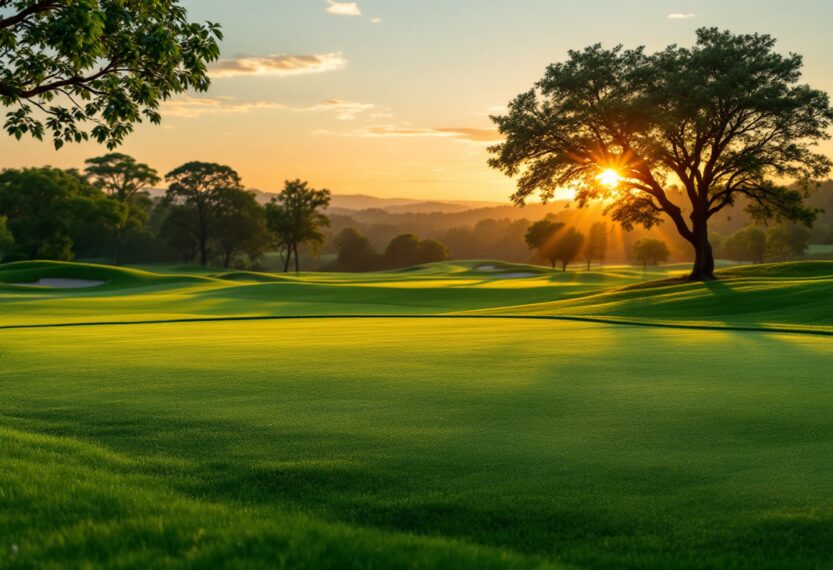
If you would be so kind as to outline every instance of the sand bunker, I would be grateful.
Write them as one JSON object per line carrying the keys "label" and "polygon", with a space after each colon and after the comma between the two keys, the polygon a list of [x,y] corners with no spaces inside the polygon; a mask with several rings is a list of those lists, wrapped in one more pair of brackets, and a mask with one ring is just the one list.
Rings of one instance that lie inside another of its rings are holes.
{"label": "sand bunker", "polygon": [[20,286],[46,288],[60,288],[67,289],[88,288],[103,285],[106,281],[78,279],[63,278],[43,278],[35,282],[29,283],[19,283],[13,284]]}

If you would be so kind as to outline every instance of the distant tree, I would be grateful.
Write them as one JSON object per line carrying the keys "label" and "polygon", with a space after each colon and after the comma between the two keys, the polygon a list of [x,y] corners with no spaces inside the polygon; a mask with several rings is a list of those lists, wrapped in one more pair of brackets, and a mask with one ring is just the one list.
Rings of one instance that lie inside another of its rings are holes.
{"label": "distant tree", "polygon": [[[800,83],[802,60],[796,53],[784,56],[775,51],[775,40],[767,35],[737,35],[714,28],[700,28],[693,48],[671,46],[655,54],[646,54],[644,49],[604,49],[598,44],[581,51],[570,51],[567,61],[550,65],[541,81],[510,103],[508,114],[492,118],[506,141],[491,148],[490,165],[519,180],[513,200],[520,205],[537,192],[547,202],[559,188],[576,187],[575,199],[581,207],[594,199],[608,199],[607,213],[627,230],[638,224],[650,229],[665,215],[693,249],[695,259],[689,280],[714,279],[714,257],[708,235],[710,218],[743,196],[754,219],[778,218],[811,224],[817,212],[803,203],[808,188],[828,174],[832,161],[814,149],[815,142],[828,138],[833,116],[828,94]],[[790,179],[799,182],[798,188],[786,184]]]}
{"label": "distant tree", "polygon": [[404,234],[394,237],[387,247],[383,256],[384,264],[390,268],[398,268],[442,261],[450,259],[450,253],[447,247],[437,240],[431,239],[420,240],[415,234]]}
{"label": "distant tree", "polygon": [[214,236],[213,241],[222,259],[222,266],[228,268],[236,255],[246,254],[251,262],[257,261],[269,245],[271,236],[267,227],[265,210],[257,201],[254,193],[238,188],[219,188],[217,199],[217,206],[212,229]]}
{"label": "distant tree", "polygon": [[[6,114],[5,130],[18,139],[27,133],[40,140],[49,131],[57,149],[65,143],[93,139],[112,148],[120,144],[136,123],[146,119],[153,123],[160,122],[159,104],[173,95],[190,90],[205,91],[210,84],[206,64],[219,56],[220,28],[214,23],[198,24],[188,21],[185,9],[178,0],[2,0],[0,7],[0,106],[14,108]],[[89,132],[83,127],[88,121],[95,124]]]}
{"label": "distant tree", "polygon": [[584,235],[574,228],[570,227],[557,233],[556,238],[552,245],[552,255],[561,263],[562,271],[566,271],[567,266],[579,256],[585,239]]}
{"label": "distant tree", "polygon": [[170,201],[194,209],[193,228],[198,249],[200,265],[207,266],[210,254],[210,243],[214,235],[213,228],[222,206],[222,192],[227,189],[240,189],[241,183],[239,175],[230,167],[214,163],[196,162],[189,162],[169,172],[166,176],[169,186],[165,197]]}
{"label": "distant tree", "polygon": [[402,234],[393,238],[388,245],[383,255],[385,265],[390,268],[407,267],[420,264],[420,239],[414,234]]}
{"label": "distant tree", "polygon": [[321,211],[329,206],[331,195],[330,191],[325,189],[318,190],[309,187],[308,182],[297,179],[293,181],[287,180],[281,193],[266,206],[267,224],[285,253],[284,262],[284,271],[288,272],[291,259],[294,257],[295,271],[299,272],[299,262],[298,247],[303,244],[315,252],[324,242],[326,237],[321,228],[329,227],[329,220]]}
{"label": "distant tree", "polygon": [[449,229],[446,233],[443,239],[455,256],[462,259],[477,257],[477,244],[472,231],[469,227],[457,226]]}
{"label": "distant tree", "polygon": [[725,239],[722,248],[723,253],[730,259],[741,262],[746,261],[750,261],[754,263],[762,263],[766,252],[766,234],[762,229],[754,225],[750,225],[735,232]]}
{"label": "distant tree", "polygon": [[665,242],[657,239],[649,238],[644,238],[635,241],[632,245],[632,254],[633,258],[642,263],[645,269],[648,264],[657,265],[661,262],[667,261],[670,253]]}
{"label": "distant tree", "polygon": [[775,260],[785,260],[795,258],[804,254],[809,244],[809,233],[807,229],[797,224],[780,223],[772,226],[766,230],[766,256]]}
{"label": "distant tree", "polygon": [[368,239],[354,228],[348,227],[341,231],[335,238],[335,244],[337,248],[337,260],[335,265],[339,270],[361,272],[371,271],[378,268],[381,262],[380,257]]}
{"label": "distant tree", "polygon": [[120,219],[119,205],[108,198],[76,171],[67,171],[51,168],[30,168],[19,170],[10,169],[0,172],[0,215],[8,217],[8,227],[14,238],[15,246],[13,250],[18,258],[70,260],[76,255],[73,247],[79,239],[93,232],[102,233],[111,231]]}
{"label": "distant tree", "polygon": [[564,228],[565,224],[548,219],[544,219],[533,223],[529,227],[525,235],[525,241],[530,249],[536,249],[540,257],[549,261],[554,270],[555,266],[559,258],[556,251],[555,245],[556,237]]}
{"label": "distant tree", "polygon": [[118,266],[121,262],[122,248],[125,235],[130,230],[144,227],[148,220],[151,203],[146,190],[159,182],[160,178],[155,170],[146,164],[136,162],[134,158],[120,153],[109,153],[104,156],[88,159],[85,174],[110,197],[122,205],[122,218],[115,228],[113,239],[114,261]]}
{"label": "distant tree", "polygon": [[590,228],[586,244],[584,250],[584,255],[587,265],[589,271],[592,260],[604,261],[606,254],[608,229],[606,224],[602,222],[594,222]]}
{"label": "distant tree", "polygon": [[446,245],[439,241],[434,239],[425,239],[419,242],[418,251],[418,263],[421,264],[438,262],[447,260],[451,258],[450,252]]}
{"label": "distant tree", "polygon": [[0,261],[2,261],[5,256],[11,249],[14,244],[14,237],[8,227],[6,216],[0,216]]}

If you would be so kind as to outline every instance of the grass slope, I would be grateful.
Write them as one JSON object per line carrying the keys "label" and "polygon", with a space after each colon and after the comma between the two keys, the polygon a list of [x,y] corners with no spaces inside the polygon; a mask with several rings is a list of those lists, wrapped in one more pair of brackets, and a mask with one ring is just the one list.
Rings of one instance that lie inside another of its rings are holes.
{"label": "grass slope", "polygon": [[703,283],[689,283],[673,279],[621,287],[568,299],[476,311],[471,314],[492,315],[594,317],[629,322],[717,327],[741,327],[833,333],[833,262],[796,262],[731,268],[718,272],[720,280]]}
{"label": "grass slope", "polygon": [[[825,336],[696,329],[706,325],[833,333],[830,298],[833,264],[822,262],[727,268],[716,284],[681,283],[681,266],[648,271],[624,267],[557,273],[534,267],[486,261],[435,264],[386,273],[277,275],[182,268],[122,268],[46,262],[14,263],[0,268],[0,567],[321,568],[816,568],[833,566],[833,416],[833,385],[827,380],[833,361],[833,338]],[[99,323],[271,315],[377,315],[384,318],[95,325]],[[35,289],[18,285],[46,277],[103,280],[105,285],[85,290]],[[527,319],[523,316],[604,319],[691,327],[675,329]],[[75,328],[1,328],[87,322]]]}
{"label": "grass slope", "polygon": [[479,320],[333,320],[163,324],[0,331],[4,365],[0,373],[0,567],[23,568],[52,566],[373,568],[392,567],[516,568],[566,565],[572,568],[817,568],[833,565],[833,420],[829,412],[833,399],[831,340],[825,337],[713,331],[648,329],[570,322]]}

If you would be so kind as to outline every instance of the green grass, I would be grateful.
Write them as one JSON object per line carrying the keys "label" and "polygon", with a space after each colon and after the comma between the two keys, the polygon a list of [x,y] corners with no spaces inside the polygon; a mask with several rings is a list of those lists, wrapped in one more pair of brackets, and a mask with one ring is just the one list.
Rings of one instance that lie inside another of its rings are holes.
{"label": "green grass", "polygon": [[[676,281],[683,266],[643,271],[626,267],[563,274],[494,262],[460,262],[368,275],[159,272],[43,262],[0,265],[0,326],[90,323],[75,327],[9,328],[0,331],[0,568],[100,567],[113,568],[388,568],[820,568],[833,566],[833,382],[833,339],[829,333],[831,265],[819,263],[727,268],[720,282],[700,286]],[[35,290],[15,285],[46,276],[105,280],[106,284],[90,290]],[[334,318],[143,323],[136,321],[304,315],[310,313]],[[564,320],[526,319],[525,315],[681,325],[689,328],[640,327]],[[754,328],[769,326],[792,332],[702,330],[712,325]]]}

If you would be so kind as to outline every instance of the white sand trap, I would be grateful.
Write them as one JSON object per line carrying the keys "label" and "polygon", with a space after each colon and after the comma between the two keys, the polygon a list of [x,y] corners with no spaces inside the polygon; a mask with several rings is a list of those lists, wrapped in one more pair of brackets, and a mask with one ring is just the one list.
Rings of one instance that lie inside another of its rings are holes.
{"label": "white sand trap", "polygon": [[502,279],[513,279],[524,278],[535,277],[539,274],[528,272],[516,272],[512,273],[509,273],[494,275],[493,278]]}
{"label": "white sand trap", "polygon": [[475,270],[483,272],[493,272],[498,270],[498,268],[494,265],[480,265],[476,267],[475,266]]}
{"label": "white sand trap", "polygon": [[75,289],[84,288],[89,288],[103,285],[106,281],[78,279],[63,278],[43,278],[35,282],[29,283],[16,283],[15,285],[28,287],[51,288]]}

